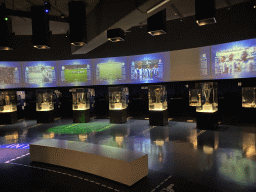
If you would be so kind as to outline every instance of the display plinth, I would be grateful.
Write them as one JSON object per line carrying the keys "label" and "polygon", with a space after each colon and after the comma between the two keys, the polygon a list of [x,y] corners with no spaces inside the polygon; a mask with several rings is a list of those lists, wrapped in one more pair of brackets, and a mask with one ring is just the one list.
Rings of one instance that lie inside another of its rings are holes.
{"label": "display plinth", "polygon": [[52,111],[37,111],[37,123],[53,123],[54,121],[54,110],[50,110]]}
{"label": "display plinth", "polygon": [[110,119],[110,123],[114,123],[119,124],[126,123],[127,121],[127,109],[123,109],[121,110],[109,110]]}
{"label": "display plinth", "polygon": [[0,113],[0,124],[12,124],[17,123],[18,119],[17,121],[17,111],[13,111],[15,112],[9,112],[3,113],[5,112]]}
{"label": "display plinth", "polygon": [[241,112],[241,116],[242,124],[256,124],[255,116],[256,112],[256,108],[242,108]]}
{"label": "display plinth", "polygon": [[168,110],[158,111],[150,110],[149,113],[149,124],[153,126],[164,126],[168,124]]}
{"label": "display plinth", "polygon": [[85,123],[90,122],[90,111],[89,109],[87,110],[73,110],[73,123]]}
{"label": "display plinth", "polygon": [[196,115],[197,127],[198,129],[207,130],[214,130],[218,129],[218,111],[214,111],[216,112],[197,112]]}

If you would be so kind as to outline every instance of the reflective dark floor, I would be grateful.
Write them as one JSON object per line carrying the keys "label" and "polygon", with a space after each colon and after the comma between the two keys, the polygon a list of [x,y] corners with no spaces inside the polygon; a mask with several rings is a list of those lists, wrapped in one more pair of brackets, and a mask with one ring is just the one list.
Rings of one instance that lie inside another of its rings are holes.
{"label": "reflective dark floor", "polygon": [[[137,120],[131,119],[127,123],[119,125],[116,124],[104,131],[78,135],[48,133],[47,130],[52,127],[60,125],[72,124],[72,119],[57,119],[54,123],[48,124],[37,124],[36,120],[21,120],[17,123],[12,125],[4,125],[0,126],[0,185],[1,191],[70,191],[150,191],[148,192],[167,191],[171,192],[188,191],[218,191],[222,192],[231,191],[238,192],[256,191],[256,128],[252,126],[240,127],[219,125],[219,129],[216,131],[202,130],[196,129],[196,123],[169,121],[168,126],[149,126],[149,120]],[[130,187],[94,175],[62,167],[30,161],[29,154],[29,143],[42,139],[44,138],[51,138],[93,143],[97,144],[123,148],[135,151],[143,152],[148,154],[149,166],[149,175]],[[95,122],[109,122],[109,119],[94,119]]]}

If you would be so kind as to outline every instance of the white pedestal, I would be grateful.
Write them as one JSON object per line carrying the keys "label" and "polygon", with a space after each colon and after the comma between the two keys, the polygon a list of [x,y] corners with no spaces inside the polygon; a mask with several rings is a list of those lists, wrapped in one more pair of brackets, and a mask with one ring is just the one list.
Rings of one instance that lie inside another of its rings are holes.
{"label": "white pedestal", "polygon": [[203,106],[202,110],[205,111],[212,111],[213,109],[211,104],[207,105],[203,105]]}
{"label": "white pedestal", "polygon": [[122,109],[122,103],[116,103],[113,105],[115,105],[114,109]]}
{"label": "white pedestal", "polygon": [[40,106],[42,106],[41,110],[48,110],[49,108],[49,103],[48,102],[46,103],[42,103],[42,105]]}
{"label": "white pedestal", "polygon": [[12,107],[12,105],[8,105],[4,106],[4,111],[8,111],[7,112],[11,111]]}
{"label": "white pedestal", "polygon": [[154,103],[154,110],[162,110],[163,108],[163,107],[162,103]]}
{"label": "white pedestal", "polygon": [[144,153],[122,149],[115,147],[72,141],[53,139],[45,139],[30,144],[30,159],[34,161],[56,165],[74,169],[86,172],[109,179],[130,186],[132,185],[147,175],[148,175],[148,155]]}

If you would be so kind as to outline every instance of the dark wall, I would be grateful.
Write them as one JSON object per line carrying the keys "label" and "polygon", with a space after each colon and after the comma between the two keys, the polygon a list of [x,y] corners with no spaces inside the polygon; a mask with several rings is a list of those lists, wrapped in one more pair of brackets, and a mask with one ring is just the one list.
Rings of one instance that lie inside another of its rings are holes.
{"label": "dark wall", "polygon": [[52,60],[56,60],[67,59],[70,57],[71,53],[71,49],[70,44],[68,38],[66,38],[66,35],[52,35],[51,40],[51,48],[48,50],[39,50],[34,48],[33,45],[32,40],[32,36],[26,35],[22,36],[14,36],[14,41],[13,39],[12,46],[13,50],[9,51],[0,51],[0,61],[35,61]]}

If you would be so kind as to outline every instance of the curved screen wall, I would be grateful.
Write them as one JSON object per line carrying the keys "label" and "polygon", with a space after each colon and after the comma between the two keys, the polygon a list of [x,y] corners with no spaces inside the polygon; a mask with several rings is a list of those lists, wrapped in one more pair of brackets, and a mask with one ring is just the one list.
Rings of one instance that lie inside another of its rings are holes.
{"label": "curved screen wall", "polygon": [[141,83],[154,83],[176,81],[184,81],[203,80],[241,78],[256,77],[256,39],[250,39],[241,41],[204,47],[157,53],[131,56],[105,58],[52,61],[16,62],[0,62],[0,89],[17,88],[55,87],[60,86],[75,86],[98,85],[124,84]]}

